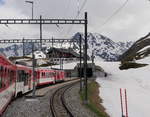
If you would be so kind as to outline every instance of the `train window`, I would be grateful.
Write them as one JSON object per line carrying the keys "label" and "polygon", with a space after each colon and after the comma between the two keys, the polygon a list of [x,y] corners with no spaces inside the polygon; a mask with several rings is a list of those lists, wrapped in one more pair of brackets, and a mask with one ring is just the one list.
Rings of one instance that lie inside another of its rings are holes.
{"label": "train window", "polygon": [[17,70],[17,82],[19,82],[19,70]]}
{"label": "train window", "polygon": [[50,72],[47,73],[47,78],[51,77],[50,76]]}
{"label": "train window", "polygon": [[0,74],[0,90],[2,87],[2,79]]}
{"label": "train window", "polygon": [[34,77],[37,77],[38,74],[35,70],[34,75]]}
{"label": "train window", "polygon": [[28,73],[27,73],[23,70],[18,70],[17,75],[18,73],[18,77],[17,81],[20,82],[24,82],[24,85],[27,85],[28,83],[28,77],[29,77]]}
{"label": "train window", "polygon": [[49,72],[49,77],[51,77],[51,72]]}
{"label": "train window", "polygon": [[3,88],[3,66],[1,66],[0,69],[0,88]]}
{"label": "train window", "polygon": [[23,70],[19,70],[17,71],[18,77],[17,81],[20,82],[24,81],[24,71]]}
{"label": "train window", "polygon": [[0,66],[0,90],[2,87],[2,74],[1,70],[2,66]]}
{"label": "train window", "polygon": [[53,76],[56,77],[56,72],[53,72]]}
{"label": "train window", "polygon": [[2,79],[3,73],[3,67],[1,65],[0,70],[0,76]]}
{"label": "train window", "polygon": [[2,65],[1,67],[0,65],[0,71],[4,70],[3,69]]}
{"label": "train window", "polygon": [[7,79],[7,75],[6,71],[7,73],[7,68],[4,68],[4,69],[3,73],[4,71],[2,80],[3,84],[3,87],[6,87],[8,78]]}
{"label": "train window", "polygon": [[44,77],[44,72],[42,72],[42,77]]}
{"label": "train window", "polygon": [[7,68],[5,68],[5,74],[7,72]]}
{"label": "train window", "polygon": [[44,73],[45,77],[47,77],[47,73]]}
{"label": "train window", "polygon": [[17,82],[20,82],[20,70],[18,70],[17,73]]}
{"label": "train window", "polygon": [[10,76],[10,84],[12,84],[14,79],[14,73],[12,69],[9,74]]}
{"label": "train window", "polygon": [[10,78],[9,69],[7,69],[6,74],[6,83],[9,84],[10,82]]}
{"label": "train window", "polygon": [[47,78],[51,77],[51,73],[49,72],[47,77],[49,77]]}
{"label": "train window", "polygon": [[24,85],[28,85],[28,81],[29,75],[28,73],[24,73]]}

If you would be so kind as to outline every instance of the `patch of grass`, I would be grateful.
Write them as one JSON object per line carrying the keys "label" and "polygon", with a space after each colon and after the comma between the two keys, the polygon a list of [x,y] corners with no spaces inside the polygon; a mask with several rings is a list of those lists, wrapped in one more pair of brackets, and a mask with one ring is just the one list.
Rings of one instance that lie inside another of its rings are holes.
{"label": "patch of grass", "polygon": [[38,66],[39,67],[46,67],[51,66],[56,64],[48,63],[47,64],[43,64]]}
{"label": "patch of grass", "polygon": [[147,64],[143,64],[131,62],[125,62],[121,63],[121,64],[119,68],[121,70],[123,70],[133,68],[138,68],[143,67],[149,65]]}
{"label": "patch of grass", "polygon": [[[96,113],[97,116],[102,117],[111,117],[105,112],[105,108],[99,103],[102,103],[102,100],[99,96],[99,86],[97,82],[93,81],[89,83],[88,84],[88,101],[89,101],[87,105],[85,106],[88,108],[92,111]],[[80,91],[80,95],[82,102],[84,99],[85,93],[83,92],[85,91],[81,92]]]}
{"label": "patch of grass", "polygon": [[31,57],[23,56],[25,57],[21,56],[19,57],[9,57],[10,62],[11,61],[19,59],[31,59]]}

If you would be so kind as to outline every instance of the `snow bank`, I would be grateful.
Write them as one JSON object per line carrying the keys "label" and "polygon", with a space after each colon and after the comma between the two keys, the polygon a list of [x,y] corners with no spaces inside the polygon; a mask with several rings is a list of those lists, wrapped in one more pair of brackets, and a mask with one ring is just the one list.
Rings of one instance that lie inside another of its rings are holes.
{"label": "snow bank", "polygon": [[[97,82],[101,85],[100,91],[100,95],[103,100],[103,104],[106,109],[106,110],[111,117],[121,117],[121,111],[120,106],[121,108],[120,101],[120,96],[119,89],[121,88],[125,88],[127,89],[128,105],[129,117],[150,117],[150,110],[149,112],[150,106],[150,67],[149,65],[145,67],[142,68],[125,70],[122,71],[118,68],[120,63],[116,62],[96,62],[96,64],[102,67],[105,71],[109,73],[108,77],[101,77],[97,78]],[[147,63],[147,59],[149,62],[150,60],[149,56],[148,58],[142,60],[142,62]]]}

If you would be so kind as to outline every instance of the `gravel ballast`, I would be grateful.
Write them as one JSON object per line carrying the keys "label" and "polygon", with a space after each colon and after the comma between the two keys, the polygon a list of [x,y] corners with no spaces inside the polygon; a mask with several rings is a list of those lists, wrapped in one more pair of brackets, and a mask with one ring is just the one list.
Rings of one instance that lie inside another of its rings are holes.
{"label": "gravel ballast", "polygon": [[[2,117],[52,117],[50,109],[50,98],[52,94],[56,89],[55,87],[55,89],[51,89],[47,92],[45,96],[41,97],[37,97],[36,99],[28,98],[25,97],[19,98],[12,102],[8,107],[4,113]],[[65,99],[67,104],[71,109],[72,110],[75,117],[98,117],[95,114],[86,108],[85,107],[82,103],[80,99],[79,93],[79,82],[78,84],[69,89],[65,95]]]}
{"label": "gravel ballast", "polygon": [[65,100],[66,98],[67,105],[72,111],[75,116],[76,117],[97,117],[97,115],[93,112],[92,112],[83,105],[83,103],[80,98],[79,91],[79,86],[80,88],[79,84],[78,82],[78,84],[74,86],[70,89],[68,91],[65,95]]}

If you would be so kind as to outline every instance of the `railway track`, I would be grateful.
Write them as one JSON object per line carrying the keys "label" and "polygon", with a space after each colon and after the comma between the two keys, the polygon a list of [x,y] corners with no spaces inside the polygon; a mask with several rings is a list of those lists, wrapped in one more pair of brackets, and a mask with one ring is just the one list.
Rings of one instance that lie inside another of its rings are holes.
{"label": "railway track", "polygon": [[71,83],[67,84],[64,86],[56,90],[52,95],[50,99],[50,109],[53,117],[74,117],[74,115],[72,113],[71,109],[66,106],[66,104],[64,96],[68,89],[75,85],[75,84],[79,82],[80,81],[78,81]]}

